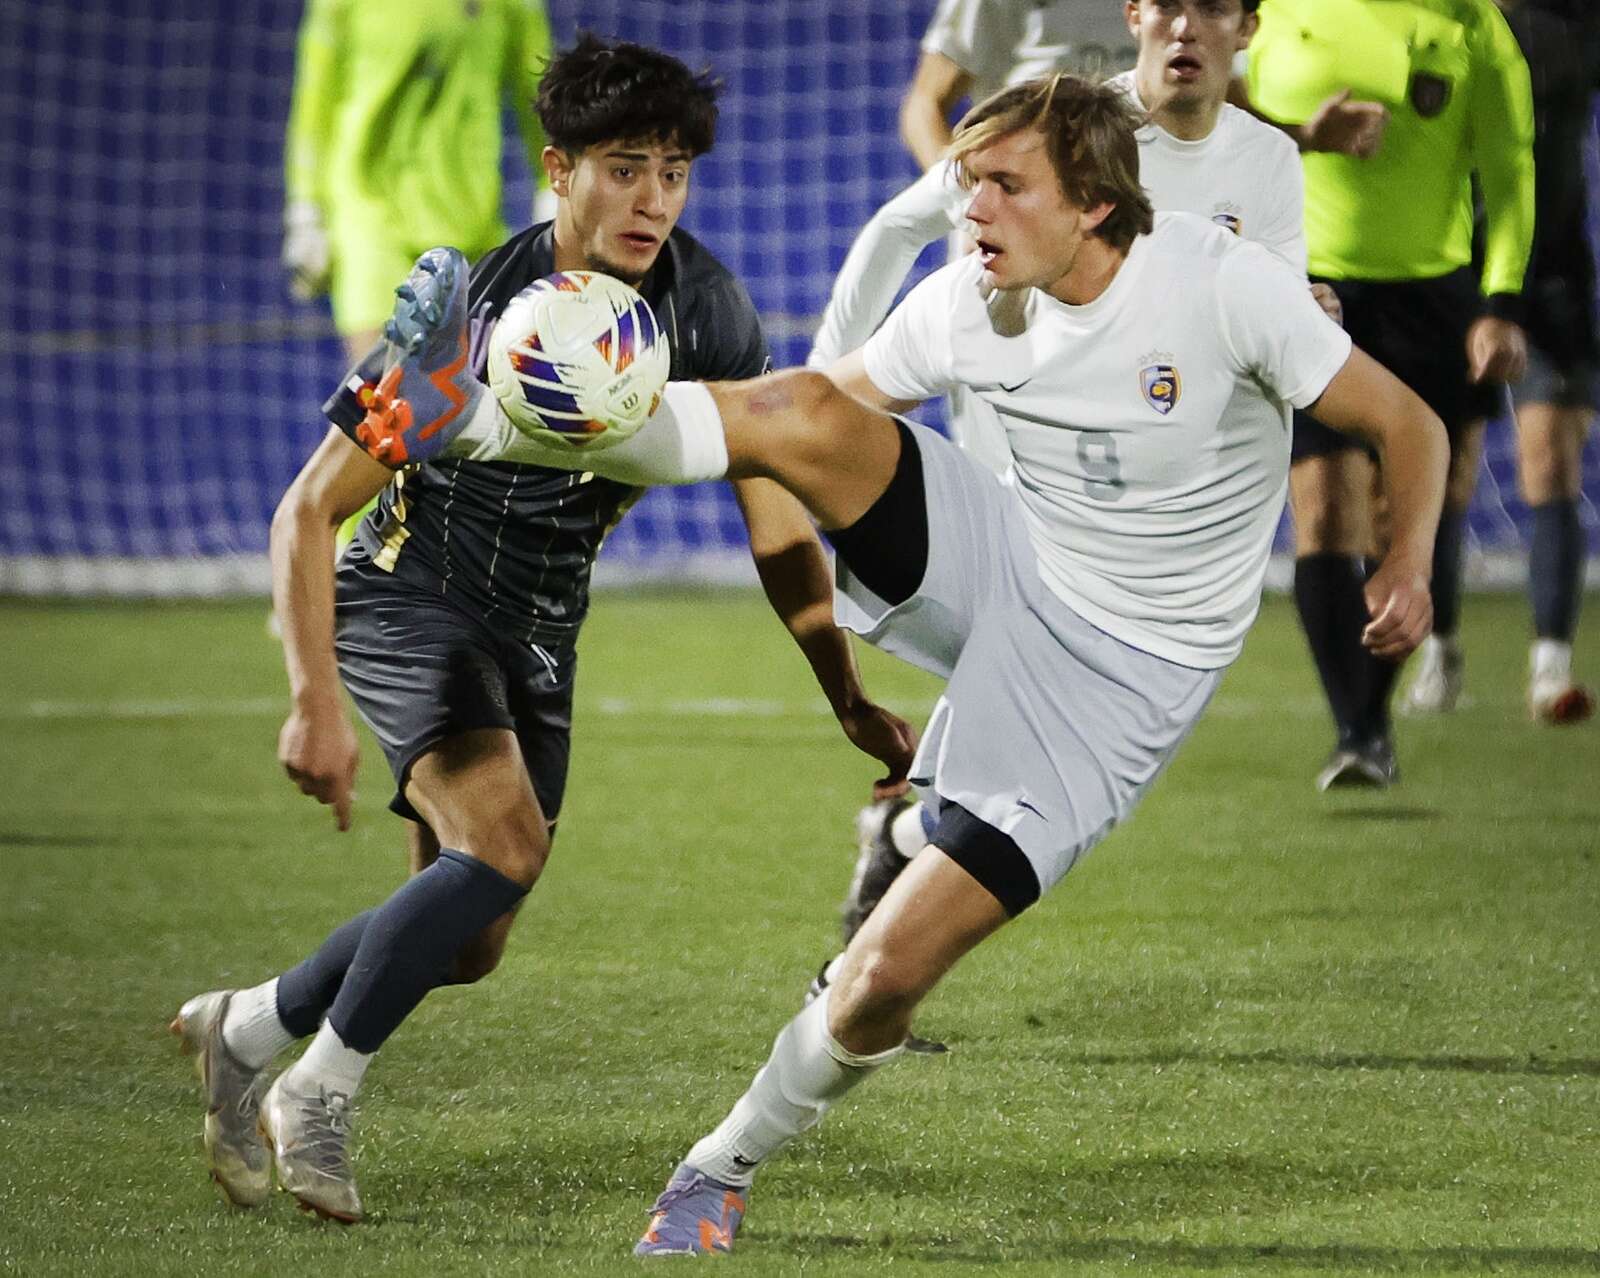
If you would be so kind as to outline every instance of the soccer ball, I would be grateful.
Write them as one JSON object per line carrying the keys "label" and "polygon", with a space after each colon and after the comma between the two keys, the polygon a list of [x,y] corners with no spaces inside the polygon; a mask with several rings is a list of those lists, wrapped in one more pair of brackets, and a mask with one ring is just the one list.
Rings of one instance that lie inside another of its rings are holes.
{"label": "soccer ball", "polygon": [[539,443],[601,450],[632,436],[656,409],[669,372],[670,346],[648,304],[631,286],[599,272],[573,270],[554,273],[527,286],[504,308],[491,333],[487,361],[488,383],[514,427]]}

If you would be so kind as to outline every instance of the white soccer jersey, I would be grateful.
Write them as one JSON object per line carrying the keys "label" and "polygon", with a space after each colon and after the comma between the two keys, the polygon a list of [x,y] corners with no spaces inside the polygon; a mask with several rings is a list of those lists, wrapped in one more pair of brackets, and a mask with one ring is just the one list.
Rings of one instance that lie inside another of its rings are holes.
{"label": "white soccer jersey", "polygon": [[1350,337],[1320,311],[1301,276],[1270,252],[1189,214],[1160,214],[1152,234],[1137,239],[1106,292],[1085,306],[1067,306],[1039,290],[1026,290],[1020,335],[999,336],[979,287],[981,264],[974,255],[939,270],[918,285],[864,348],[865,371],[878,390],[897,400],[920,401],[963,385],[995,408],[1013,456],[1016,489],[1046,586],[1094,625],[1130,645],[1179,664],[1208,670],[1232,661],[1256,612],[1272,537],[1284,500],[1289,458],[1289,406],[1306,407],[1320,395],[1351,353]]}
{"label": "white soccer jersey", "polygon": [[[1303,174],[1297,149],[1283,132],[1230,105],[1224,105],[1215,128],[1205,139],[1192,142],[1177,139],[1153,123],[1139,130],[1141,180],[1156,210],[1191,212],[1218,222],[1246,239],[1263,243],[1303,275],[1308,261],[1303,228]],[[958,182],[954,164],[939,164],[882,207],[858,236],[841,267],[808,360],[810,367],[824,368],[861,346],[882,320],[920,252],[929,243],[964,225],[969,195]],[[1139,103],[1131,71],[1110,81]]]}
{"label": "white soccer jersey", "polygon": [[1133,65],[1138,51],[1127,26],[1121,4],[1111,0],[942,0],[920,44],[923,51],[943,54],[974,78],[969,97],[974,104],[1009,85],[1059,70],[1097,78]]}

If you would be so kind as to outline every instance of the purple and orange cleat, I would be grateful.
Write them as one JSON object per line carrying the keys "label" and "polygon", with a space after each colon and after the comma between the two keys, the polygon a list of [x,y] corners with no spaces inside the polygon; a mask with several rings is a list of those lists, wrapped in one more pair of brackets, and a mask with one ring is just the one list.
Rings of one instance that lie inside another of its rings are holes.
{"label": "purple and orange cleat", "polygon": [[[355,432],[356,441],[375,459],[395,469],[438,457],[467,424],[472,406],[486,390],[475,375],[469,355],[468,288],[470,271],[464,256],[454,248],[432,248],[420,256],[396,294],[396,305],[382,332],[386,344],[383,371],[376,381],[348,387],[358,398],[365,414]],[[365,360],[353,377],[371,375]]]}
{"label": "purple and orange cleat", "polygon": [[689,1255],[731,1252],[735,1234],[744,1215],[747,1189],[715,1181],[686,1164],[680,1164],[652,1208],[652,1217],[646,1232],[634,1248],[634,1256]]}

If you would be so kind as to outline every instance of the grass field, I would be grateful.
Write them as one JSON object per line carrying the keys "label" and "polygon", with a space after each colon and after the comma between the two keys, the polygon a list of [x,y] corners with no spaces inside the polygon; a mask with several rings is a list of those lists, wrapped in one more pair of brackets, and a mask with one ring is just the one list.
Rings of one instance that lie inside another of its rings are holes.
{"label": "grass field", "polygon": [[[493,979],[429,997],[370,1073],[355,1149],[370,1221],[352,1230],[311,1224],[282,1195],[254,1215],[228,1211],[205,1178],[199,1155],[199,1091],[164,1024],[189,993],[261,980],[304,954],[338,921],[389,893],[402,868],[381,756],[368,750],[355,829],[344,837],[275,771],[283,677],[259,607],[0,607],[6,673],[0,697],[0,1270],[22,1274],[382,1274],[634,1272],[627,1252],[676,1157],[734,1101],[829,948],[853,850],[848,831],[873,767],[841,742],[783,635],[752,595],[603,596],[584,640],[572,785],[555,854]],[[762,1173],[731,1269],[752,1274],[1600,1273],[1600,731],[1535,729],[1521,712],[1524,605],[1509,596],[1468,602],[1470,707],[1447,722],[1402,725],[1403,787],[1384,795],[1317,796],[1309,784],[1330,736],[1290,608],[1274,599],[1196,736],[1137,816],[1042,903],[965,963],[927,1005],[918,1026],[955,1050],[889,1068]],[[874,691],[910,715],[925,710],[931,684],[908,668],[868,661]],[[1600,676],[1597,621],[1579,665]]]}

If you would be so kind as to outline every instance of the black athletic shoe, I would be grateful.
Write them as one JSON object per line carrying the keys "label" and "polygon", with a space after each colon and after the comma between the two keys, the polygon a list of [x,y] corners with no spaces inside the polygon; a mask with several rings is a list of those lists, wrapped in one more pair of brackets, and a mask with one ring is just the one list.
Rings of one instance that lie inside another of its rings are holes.
{"label": "black athletic shoe", "polygon": [[912,800],[902,797],[877,802],[860,810],[856,818],[858,855],[851,883],[841,908],[843,940],[847,944],[909,862],[896,848],[892,840],[891,829],[894,820],[911,806]]}

